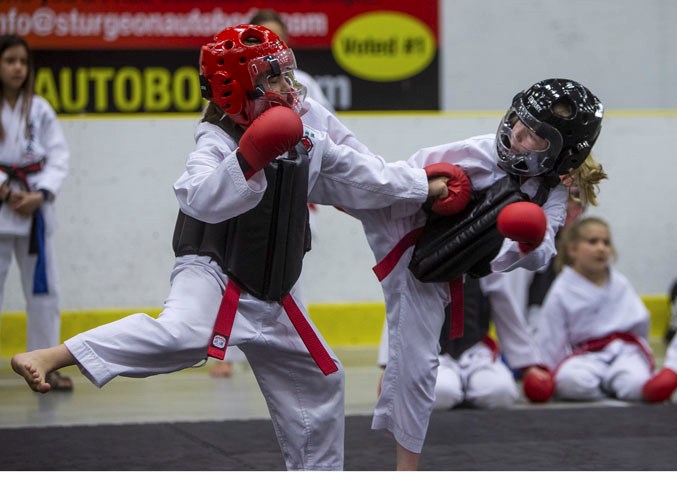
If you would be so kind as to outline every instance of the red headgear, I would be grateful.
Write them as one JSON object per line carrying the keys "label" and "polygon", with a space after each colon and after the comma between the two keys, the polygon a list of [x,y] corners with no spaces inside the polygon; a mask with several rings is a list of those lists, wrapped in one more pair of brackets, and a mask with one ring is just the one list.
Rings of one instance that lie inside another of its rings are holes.
{"label": "red headgear", "polygon": [[[215,103],[236,123],[247,126],[261,113],[272,106],[279,105],[286,106],[299,112],[305,95],[305,88],[296,82],[293,75],[296,64],[293,53],[275,33],[265,27],[253,25],[243,24],[227,28],[215,36],[214,41],[201,47],[200,62],[200,72],[201,88],[203,97]],[[267,83],[270,77],[283,77],[284,83],[278,83],[275,90]],[[278,89],[281,85],[289,88],[285,90]]]}

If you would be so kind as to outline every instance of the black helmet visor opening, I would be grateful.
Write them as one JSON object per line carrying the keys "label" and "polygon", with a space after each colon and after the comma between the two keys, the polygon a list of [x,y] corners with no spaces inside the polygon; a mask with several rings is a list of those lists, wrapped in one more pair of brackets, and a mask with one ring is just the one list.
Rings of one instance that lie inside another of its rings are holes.
{"label": "black helmet visor opening", "polygon": [[[508,172],[520,176],[536,176],[552,171],[563,146],[563,138],[559,131],[554,127],[537,119],[526,108],[521,98],[517,98],[507,112],[500,123],[497,138],[497,149],[499,156],[499,166]],[[523,152],[515,152],[512,142],[512,135],[515,125],[518,121],[535,134],[547,142],[547,147],[541,150],[534,150]]]}

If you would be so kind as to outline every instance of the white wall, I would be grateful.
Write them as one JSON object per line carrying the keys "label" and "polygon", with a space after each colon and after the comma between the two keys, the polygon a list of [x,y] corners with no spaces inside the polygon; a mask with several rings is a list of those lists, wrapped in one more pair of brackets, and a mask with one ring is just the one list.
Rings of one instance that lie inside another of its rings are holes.
{"label": "white wall", "polygon": [[[622,116],[612,114],[607,115],[602,133],[593,153],[604,166],[610,178],[601,184],[600,206],[591,208],[588,214],[608,219],[619,255],[618,268],[629,277],[641,294],[665,294],[671,282],[677,278],[677,193],[675,189],[675,159],[672,148],[677,128],[677,114],[661,117]],[[311,301],[375,300],[382,296],[368,267],[374,265],[372,256],[362,250],[366,245],[359,226],[347,217],[329,209],[323,209],[319,214],[319,242],[307,258],[309,279],[324,286],[312,290]],[[346,122],[369,146],[389,159],[401,158],[419,148],[496,130],[498,115],[479,118],[457,118],[449,114],[443,116],[404,118],[344,117]],[[322,269],[321,264],[325,260],[338,260],[339,265]],[[348,279],[348,268],[353,279]]]}
{"label": "white wall", "polygon": [[677,2],[670,0],[496,0],[442,0],[440,30],[443,49],[442,108],[446,110],[505,109],[517,89],[549,77],[568,77],[582,82],[601,98],[609,109],[677,109],[677,28]]}
{"label": "white wall", "polygon": [[[85,119],[64,120],[64,129],[72,148],[72,171],[58,201],[59,228],[57,242],[64,309],[160,306],[168,289],[168,278],[172,263],[171,238],[177,207],[171,186],[182,171],[185,159],[192,147],[193,118],[126,119]],[[674,190],[673,136],[677,131],[677,114],[666,117],[615,116],[609,114],[595,152],[610,174],[610,180],[603,182],[600,207],[592,212],[609,220],[620,255],[619,268],[628,275],[642,294],[666,293],[668,285],[677,274],[677,257],[674,244],[677,240],[677,194]],[[359,223],[330,207],[322,207],[318,215],[319,236],[306,260],[307,300],[312,302],[379,301],[382,297],[379,286],[370,269],[374,263]],[[343,116],[345,123],[369,145],[388,159],[402,158],[420,148],[495,130],[499,113],[472,118],[451,114],[424,116]],[[22,310],[23,305],[14,268],[8,282],[4,310]]]}
{"label": "white wall", "polygon": [[[571,77],[588,85],[604,101],[608,114],[595,153],[607,169],[611,180],[603,183],[600,207],[592,212],[609,220],[620,255],[619,268],[628,275],[642,294],[663,294],[677,274],[675,163],[674,139],[677,129],[677,3],[672,0],[510,0],[442,0],[441,11],[442,108],[446,110],[489,110],[488,114],[451,112],[433,116],[377,116],[343,115],[343,120],[369,146],[389,159],[404,158],[418,148],[492,131],[515,92],[541,79],[554,76]],[[72,150],[72,172],[57,203],[61,225],[57,240],[64,309],[115,307],[160,306],[166,294],[172,261],[171,236],[177,209],[171,186],[181,172],[192,143],[192,131],[197,117],[117,118],[86,117],[64,120],[63,124]],[[358,224],[332,208],[323,208],[318,215],[319,237],[306,261],[309,302],[376,301],[382,299],[379,287],[369,268],[374,263]],[[4,310],[24,309],[14,268],[8,280]],[[663,114],[655,112],[619,112],[619,110],[671,109]]]}

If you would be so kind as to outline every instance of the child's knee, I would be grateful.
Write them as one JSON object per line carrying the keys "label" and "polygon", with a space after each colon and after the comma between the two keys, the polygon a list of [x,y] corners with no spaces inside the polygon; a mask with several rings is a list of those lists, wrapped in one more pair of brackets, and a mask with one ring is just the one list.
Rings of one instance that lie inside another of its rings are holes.
{"label": "child's knee", "polygon": [[628,371],[623,371],[616,374],[609,383],[609,389],[619,400],[634,401],[642,400],[642,387],[650,377],[650,375],[641,375]]}
{"label": "child's knee", "polygon": [[476,407],[488,409],[497,408],[505,408],[509,407],[515,403],[519,396],[517,388],[513,378],[509,374],[505,374],[501,371],[496,371],[491,369],[477,371],[472,375],[469,380],[467,396],[469,401]]}
{"label": "child's knee", "polygon": [[507,408],[513,405],[517,400],[519,395],[516,387],[513,385],[504,384],[498,386],[491,391],[489,391],[486,395],[478,397],[473,400],[473,404],[480,408],[490,409],[497,408]]}
{"label": "child's knee", "polygon": [[438,410],[447,410],[459,404],[463,401],[464,395],[460,378],[457,373],[452,370],[445,368],[442,365],[439,369],[435,385],[435,397],[434,408]]}
{"label": "child's knee", "polygon": [[601,399],[605,396],[601,388],[601,381],[599,377],[590,371],[583,368],[571,367],[563,367],[558,372],[555,377],[555,386],[556,396],[561,399],[568,400],[572,400],[589,401]]}
{"label": "child's knee", "polygon": [[436,386],[435,391],[435,396],[434,409],[439,410],[448,410],[459,404],[463,401],[463,391],[459,388],[450,387],[450,385],[445,385],[440,387]]}

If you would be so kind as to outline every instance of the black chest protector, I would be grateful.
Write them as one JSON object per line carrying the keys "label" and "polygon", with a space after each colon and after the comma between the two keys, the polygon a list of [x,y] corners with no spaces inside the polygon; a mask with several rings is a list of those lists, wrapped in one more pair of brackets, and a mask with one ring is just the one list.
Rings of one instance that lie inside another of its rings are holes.
{"label": "black chest protector", "polygon": [[[417,241],[409,266],[410,271],[422,282],[449,282],[465,274],[475,277],[481,277],[490,273],[490,262],[498,254],[504,238],[497,229],[496,223],[499,212],[509,204],[521,201],[532,201],[529,196],[521,191],[518,179],[509,175],[482,191],[474,192],[468,205],[462,212],[452,216],[442,216],[430,212],[422,234]],[[548,182],[544,179],[533,201],[541,206],[547,198],[550,187]]]}
{"label": "black chest protector", "polygon": [[242,288],[259,299],[269,301],[279,301],[288,294],[300,276],[304,254],[309,251],[311,245],[307,203],[309,158],[303,144],[299,143],[288,159],[277,158],[264,169],[267,184],[267,188],[261,201],[256,207],[234,218],[215,224],[202,222],[179,211],[173,238],[173,248],[176,256],[195,254],[209,256],[217,262],[226,274]]}

